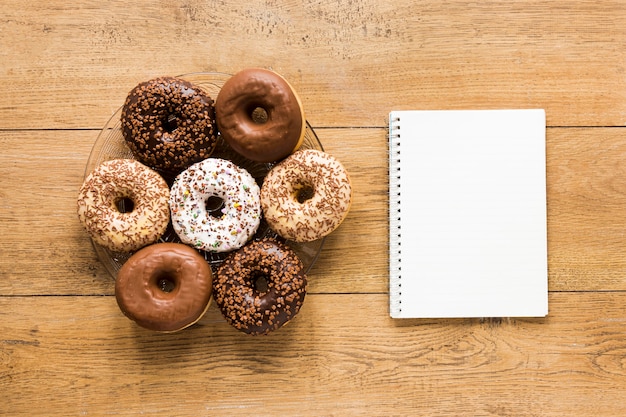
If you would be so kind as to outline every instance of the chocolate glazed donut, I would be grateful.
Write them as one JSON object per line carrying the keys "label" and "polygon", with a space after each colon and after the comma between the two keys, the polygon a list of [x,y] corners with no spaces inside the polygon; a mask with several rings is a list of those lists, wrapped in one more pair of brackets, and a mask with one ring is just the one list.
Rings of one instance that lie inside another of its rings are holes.
{"label": "chocolate glazed donut", "polygon": [[207,310],[212,292],[212,272],[208,264],[198,252],[184,244],[174,243],[158,243],[144,248],[137,252],[122,266],[116,278],[115,291],[117,303],[124,314],[139,325],[147,329],[162,332],[174,332],[187,327],[198,321]]}
{"label": "chocolate glazed donut", "polygon": [[272,71],[252,67],[239,72],[227,80],[218,94],[215,105],[218,128],[223,137],[236,152],[251,160],[264,163],[278,161],[298,149],[304,140],[306,121],[300,99],[286,80]]}
{"label": "chocolate glazed donut", "polygon": [[217,128],[212,98],[197,86],[185,80],[173,77],[160,77],[138,84],[128,95],[122,110],[121,121],[123,136],[130,149],[137,159],[152,168],[174,173],[194,163],[207,158],[213,153],[217,143]]}
{"label": "chocolate glazed donut", "polygon": [[287,246],[274,240],[266,239],[259,241],[254,241],[228,256],[218,270],[213,289],[215,302],[228,322],[238,330],[253,335],[264,335],[278,329],[294,317],[300,309],[305,298],[307,281],[302,263],[295,253]]}

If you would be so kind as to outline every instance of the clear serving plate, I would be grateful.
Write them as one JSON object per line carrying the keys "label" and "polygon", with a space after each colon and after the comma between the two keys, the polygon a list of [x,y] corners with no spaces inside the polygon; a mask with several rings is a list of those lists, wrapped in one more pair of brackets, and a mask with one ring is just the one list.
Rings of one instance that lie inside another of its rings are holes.
{"label": "clear serving plate", "polygon": [[[127,146],[122,135],[120,118],[122,108],[120,107],[101,130],[92,149],[85,170],[85,177],[104,161],[122,158],[135,159]],[[293,249],[302,261],[307,272],[313,266],[323,246],[324,238],[312,242],[300,243],[282,239],[262,220],[258,230],[253,239],[274,238],[285,243]],[[260,186],[266,174],[271,169],[272,164],[255,162],[244,158],[232,150],[220,135],[217,147],[211,157],[215,157],[230,160],[239,166],[247,170],[257,181]],[[179,76],[206,90],[211,98],[215,99],[225,81],[229,78],[231,74],[219,73],[192,73]],[[114,279],[120,268],[132,254],[111,251],[92,241],[96,252],[99,258]],[[312,149],[323,150],[322,144],[307,121],[304,142],[300,149]],[[199,251],[204,257],[215,272],[228,253],[218,253]],[[181,242],[170,224],[167,230],[160,240],[162,242]],[[173,180],[171,174],[161,173],[170,185]]]}

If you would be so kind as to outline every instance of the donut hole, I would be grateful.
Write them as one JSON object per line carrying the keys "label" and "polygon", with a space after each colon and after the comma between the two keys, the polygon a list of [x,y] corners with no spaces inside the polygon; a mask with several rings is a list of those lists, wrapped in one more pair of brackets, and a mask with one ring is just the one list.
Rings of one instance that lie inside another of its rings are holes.
{"label": "donut hole", "polygon": [[127,197],[122,197],[115,201],[115,206],[120,213],[129,213],[133,211],[135,206],[134,202],[131,198]]}
{"label": "donut hole", "polygon": [[167,133],[171,133],[175,131],[178,127],[179,123],[179,117],[174,114],[168,114],[166,118],[163,120],[162,124],[163,128]]}
{"label": "donut hole", "polygon": [[262,107],[257,105],[252,105],[249,109],[248,113],[251,120],[256,124],[266,124],[269,118],[269,115],[266,109]]}
{"label": "donut hole", "polygon": [[223,199],[217,196],[210,196],[205,202],[205,207],[209,215],[216,218],[221,218],[223,214],[223,210],[225,203]]}
{"label": "donut hole", "polygon": [[268,291],[269,287],[269,281],[267,276],[262,274],[260,274],[253,276],[252,279],[253,286],[256,292],[260,294],[264,294]]}
{"label": "donut hole", "polygon": [[302,204],[313,197],[315,193],[314,187],[308,184],[303,184],[295,188],[295,200]]}
{"label": "donut hole", "polygon": [[176,289],[177,285],[177,280],[169,275],[165,274],[163,275],[157,276],[155,280],[155,284],[158,289],[164,293],[171,293]]}

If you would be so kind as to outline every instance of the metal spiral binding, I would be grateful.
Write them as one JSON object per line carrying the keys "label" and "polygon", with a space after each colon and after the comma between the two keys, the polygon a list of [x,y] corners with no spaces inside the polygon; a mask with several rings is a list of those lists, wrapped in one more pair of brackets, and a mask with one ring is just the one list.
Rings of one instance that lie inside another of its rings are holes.
{"label": "metal spiral binding", "polygon": [[400,183],[401,175],[401,149],[400,118],[395,116],[392,111],[390,116],[389,125],[389,237],[390,241],[389,250],[389,279],[390,313],[391,317],[396,317],[400,315],[402,309],[401,300],[401,213],[400,209],[401,195]]}

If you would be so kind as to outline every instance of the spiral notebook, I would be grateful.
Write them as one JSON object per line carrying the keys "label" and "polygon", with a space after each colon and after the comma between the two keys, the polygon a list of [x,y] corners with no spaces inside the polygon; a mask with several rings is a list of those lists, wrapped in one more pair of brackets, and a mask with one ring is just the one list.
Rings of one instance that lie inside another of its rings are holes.
{"label": "spiral notebook", "polygon": [[539,317],[548,315],[546,195],[545,111],[536,109],[515,110],[392,111],[389,116],[390,316],[396,318],[505,317]]}

